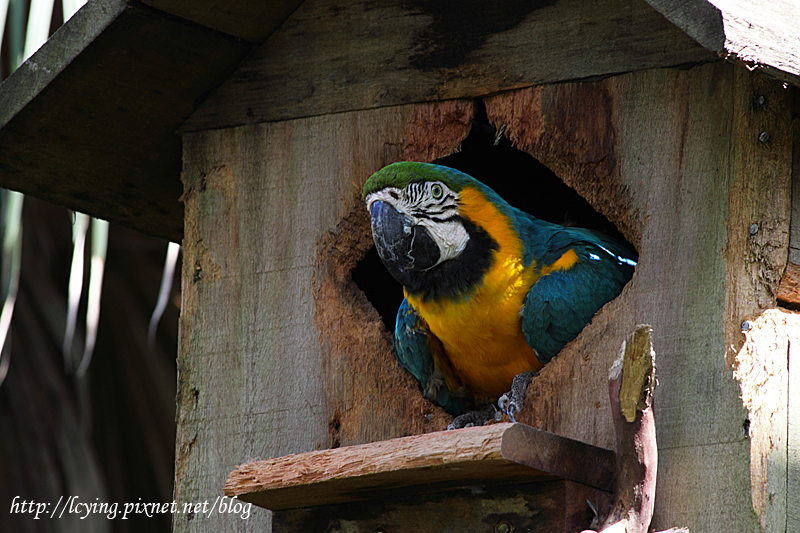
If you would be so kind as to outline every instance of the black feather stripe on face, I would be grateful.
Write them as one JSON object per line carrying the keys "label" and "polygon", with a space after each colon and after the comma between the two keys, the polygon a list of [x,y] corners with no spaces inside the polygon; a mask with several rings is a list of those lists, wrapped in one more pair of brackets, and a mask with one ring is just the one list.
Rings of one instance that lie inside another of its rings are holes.
{"label": "black feather stripe on face", "polygon": [[463,252],[457,257],[443,262],[429,270],[411,273],[409,282],[405,287],[409,294],[427,301],[438,301],[442,299],[460,299],[469,296],[472,292],[481,282],[484,275],[491,267],[495,251],[499,249],[499,245],[485,230],[466,219],[458,217],[469,235],[469,240]]}

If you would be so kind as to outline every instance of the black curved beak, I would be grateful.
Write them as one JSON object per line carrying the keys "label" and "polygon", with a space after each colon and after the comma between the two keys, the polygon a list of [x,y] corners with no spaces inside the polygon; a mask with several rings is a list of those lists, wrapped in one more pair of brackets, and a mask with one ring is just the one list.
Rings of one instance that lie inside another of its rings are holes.
{"label": "black curved beak", "polygon": [[427,230],[423,226],[413,225],[412,219],[396,210],[391,204],[383,201],[375,201],[371,207],[371,223],[373,238],[378,253],[388,271],[401,283],[405,285],[409,285],[410,275],[413,271],[427,270],[439,261],[440,254],[438,246]]}

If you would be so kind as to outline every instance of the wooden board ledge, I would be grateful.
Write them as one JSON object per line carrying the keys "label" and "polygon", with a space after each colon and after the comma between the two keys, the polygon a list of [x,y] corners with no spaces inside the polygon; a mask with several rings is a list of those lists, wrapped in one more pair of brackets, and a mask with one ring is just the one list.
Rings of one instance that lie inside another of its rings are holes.
{"label": "wooden board ledge", "polygon": [[302,453],[272,459],[253,461],[239,466],[230,474],[224,489],[225,494],[274,511],[438,491],[461,486],[506,484],[558,478],[568,479],[607,491],[612,487],[614,472],[614,453],[609,451],[520,424],[501,423],[492,425],[406,437],[368,444]]}

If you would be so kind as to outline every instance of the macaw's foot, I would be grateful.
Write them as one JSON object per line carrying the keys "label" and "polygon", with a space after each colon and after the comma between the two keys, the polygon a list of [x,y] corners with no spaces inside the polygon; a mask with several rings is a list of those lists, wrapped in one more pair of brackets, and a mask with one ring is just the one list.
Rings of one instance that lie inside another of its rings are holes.
{"label": "macaw's foot", "polygon": [[448,430],[477,426],[482,426],[491,421],[500,421],[502,418],[502,414],[494,405],[490,404],[481,411],[467,411],[460,415],[456,416],[448,426]]}
{"label": "macaw's foot", "polygon": [[516,422],[514,415],[522,410],[525,392],[530,381],[538,375],[538,371],[528,371],[517,375],[513,379],[511,391],[502,395],[498,401],[498,406],[509,418],[512,422]]}

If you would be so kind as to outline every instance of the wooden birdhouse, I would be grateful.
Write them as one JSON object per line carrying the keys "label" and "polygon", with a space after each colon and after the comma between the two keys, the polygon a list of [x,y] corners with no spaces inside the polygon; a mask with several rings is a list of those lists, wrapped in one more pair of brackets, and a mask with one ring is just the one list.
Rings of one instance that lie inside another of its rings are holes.
{"label": "wooden birdhouse", "polygon": [[[653,529],[686,526],[692,531],[799,531],[800,368],[794,360],[800,341],[800,133],[800,12],[786,0],[766,3],[698,0],[676,4],[659,0],[447,2],[306,0],[256,1],[103,0],[89,3],[0,87],[0,185],[184,244],[174,499],[178,505],[218,499],[232,470],[251,461],[341,448],[350,462],[398,445],[396,459],[423,460],[394,440],[444,431],[451,417],[428,401],[393,356],[391,322],[403,293],[376,259],[361,187],[372,173],[397,160],[439,162],[469,172],[522,208],[616,233],[639,251],[633,279],[530,384],[518,420],[602,455],[616,446],[607,389],[608,372],[622,342],[637,324],[650,324],[658,369],[654,406],[658,443],[658,471]],[[255,509],[246,520],[233,513],[175,513],[172,528],[180,530],[382,531],[395,508],[386,498],[410,497],[401,515],[411,523],[440,496],[386,492],[378,477],[375,485],[357,486],[360,503],[312,523]],[[484,474],[459,478],[455,469],[438,468],[432,493],[474,487],[458,508],[474,510],[475,531],[519,531],[535,504],[479,508],[481,501],[503,501]],[[490,442],[488,456],[515,481],[552,483],[521,494],[540,494],[564,517],[569,486],[551,484],[575,478],[542,465],[525,471]],[[352,502],[320,499],[300,482],[283,509]],[[431,510],[440,522],[420,531],[446,531],[448,507]],[[579,490],[610,490],[591,475]],[[508,429],[490,426],[465,432],[499,435]],[[435,442],[457,449],[458,431]]]}

